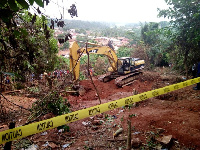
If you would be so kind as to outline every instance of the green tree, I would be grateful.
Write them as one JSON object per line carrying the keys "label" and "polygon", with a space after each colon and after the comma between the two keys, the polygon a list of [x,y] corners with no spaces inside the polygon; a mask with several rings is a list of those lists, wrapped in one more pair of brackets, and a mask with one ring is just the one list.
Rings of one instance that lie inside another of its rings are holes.
{"label": "green tree", "polygon": [[141,32],[141,37],[145,44],[148,45],[155,45],[157,43],[158,37],[157,32],[154,32],[158,29],[158,25],[160,24],[157,23],[151,22],[147,24],[146,22],[145,25],[142,27]]}
{"label": "green tree", "polygon": [[125,47],[121,47],[117,50],[117,54],[118,58],[121,57],[130,57],[131,53],[131,51],[134,49],[131,48]]}
{"label": "green tree", "polygon": [[[31,4],[32,6],[35,1],[40,7],[44,7],[44,2],[41,0],[28,0],[28,2],[24,0],[1,0],[0,3],[0,17],[3,22],[4,22],[8,25],[12,24],[11,23],[11,20],[16,12],[20,11],[22,9],[28,9]],[[29,1],[29,5],[28,3]]]}
{"label": "green tree", "polygon": [[[57,41],[53,37],[53,30],[49,29],[46,24],[47,24],[47,20],[44,16],[40,17],[33,15],[26,11],[21,10],[15,14],[11,20],[11,24],[4,23],[0,18],[0,57],[2,61],[0,62],[1,70],[8,72],[15,72],[25,79],[26,72],[35,72],[36,75],[42,73],[46,70],[47,71],[52,70],[57,62],[58,62],[56,54],[58,51],[57,45]],[[31,21],[35,18],[34,22]]]}
{"label": "green tree", "polygon": [[79,36],[79,34],[76,38],[76,40],[77,40],[80,47],[84,47],[86,42],[87,42],[88,38],[87,36]]}
{"label": "green tree", "polygon": [[64,42],[62,47],[59,48],[62,50],[64,50],[69,49],[70,43],[69,45],[69,41],[65,41],[67,42]]}
{"label": "green tree", "polygon": [[86,30],[84,29],[76,29],[76,31],[75,29],[76,33],[82,34],[86,34]]}
{"label": "green tree", "polygon": [[[142,26],[141,33],[141,39],[143,42],[142,44],[144,44],[146,48],[146,50],[145,50],[149,59],[150,64],[154,66],[167,66],[169,63],[168,51],[167,50],[169,46],[168,45],[170,42],[171,41],[167,39],[165,34],[166,34],[164,29],[160,29],[160,25],[164,26],[167,25],[162,23],[164,22],[159,23],[149,22],[151,23],[146,23],[144,24],[146,25]],[[140,44],[142,43],[138,43]]]}
{"label": "green tree", "polygon": [[126,32],[126,36],[129,40],[130,38],[129,45],[138,44],[136,43],[140,40],[139,39],[135,33],[135,32],[131,30],[132,31],[128,31]]}
{"label": "green tree", "polygon": [[171,25],[168,29],[168,38],[170,38],[173,42],[171,45],[171,49],[173,49],[172,53],[173,55],[176,59],[174,62],[179,69],[183,70],[182,67],[184,64],[184,69],[187,74],[188,70],[188,67],[197,62],[200,57],[199,49],[200,47],[200,4],[198,0],[165,0],[168,5],[169,5],[169,9],[161,10],[159,8],[159,16],[167,17],[172,20],[170,21],[170,25]]}

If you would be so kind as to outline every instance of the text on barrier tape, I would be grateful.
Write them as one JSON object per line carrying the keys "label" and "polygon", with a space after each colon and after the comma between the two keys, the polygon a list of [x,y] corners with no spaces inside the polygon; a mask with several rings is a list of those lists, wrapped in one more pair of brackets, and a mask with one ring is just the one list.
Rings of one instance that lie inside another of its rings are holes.
{"label": "text on barrier tape", "polygon": [[31,135],[51,129],[64,125],[68,123],[83,119],[92,116],[117,108],[137,102],[145,100],[149,98],[155,97],[173,91],[195,84],[199,82],[200,82],[200,77],[197,77],[199,78],[191,79],[186,81],[171,85],[165,87],[135,95],[124,98],[110,102],[98,105],[88,108],[80,110],[74,112],[59,116],[49,119],[38,122],[37,122],[23,126],[18,127],[0,132],[0,144],[1,144],[18,139]]}

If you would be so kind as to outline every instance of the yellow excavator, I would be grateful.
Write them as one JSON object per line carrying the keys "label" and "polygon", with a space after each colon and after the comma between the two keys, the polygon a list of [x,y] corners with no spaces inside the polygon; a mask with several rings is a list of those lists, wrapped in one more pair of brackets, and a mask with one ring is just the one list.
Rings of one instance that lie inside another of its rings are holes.
{"label": "yellow excavator", "polygon": [[140,74],[142,69],[144,68],[145,62],[145,61],[138,58],[124,57],[118,58],[112,46],[102,46],[95,44],[91,43],[87,43],[87,45],[93,45],[93,47],[81,48],[79,47],[77,42],[73,42],[73,43],[70,48],[70,73],[71,71],[73,75],[73,79],[76,83],[79,79],[80,67],[80,59],[83,54],[99,54],[106,55],[108,58],[111,67],[108,68],[108,73],[99,77],[99,81],[100,80],[104,82],[107,82],[113,79],[115,79],[115,84],[120,87],[132,83],[135,78],[135,76]]}

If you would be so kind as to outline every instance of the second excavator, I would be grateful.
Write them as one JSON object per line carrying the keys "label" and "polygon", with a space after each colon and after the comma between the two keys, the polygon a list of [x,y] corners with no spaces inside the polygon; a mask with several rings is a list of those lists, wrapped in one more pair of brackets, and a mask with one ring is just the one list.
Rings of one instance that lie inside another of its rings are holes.
{"label": "second excavator", "polygon": [[108,58],[111,67],[108,68],[108,73],[99,77],[99,81],[100,80],[104,82],[107,82],[113,79],[115,79],[115,84],[120,87],[122,87],[128,84],[132,83],[136,76],[142,73],[142,69],[144,69],[145,61],[138,58],[126,57],[124,57],[118,58],[113,48],[109,46],[101,46],[96,44],[88,43],[86,44],[89,45],[93,45],[93,47],[80,48],[77,42],[75,42],[71,45],[70,50],[70,71],[71,71],[73,75],[73,79],[76,83],[79,79],[80,67],[80,59],[83,54],[99,54],[106,55]]}

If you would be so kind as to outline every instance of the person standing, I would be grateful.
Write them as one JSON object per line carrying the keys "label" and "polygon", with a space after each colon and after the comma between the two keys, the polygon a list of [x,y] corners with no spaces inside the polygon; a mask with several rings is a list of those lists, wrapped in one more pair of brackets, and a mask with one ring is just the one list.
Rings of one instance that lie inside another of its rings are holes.
{"label": "person standing", "polygon": [[195,63],[192,67],[192,78],[195,78],[196,76],[196,72],[197,70],[196,65]]}
{"label": "person standing", "polygon": [[[197,74],[196,77],[200,77],[200,62],[198,62],[197,70]],[[195,90],[200,90],[200,83],[197,83],[196,87],[192,88]]]}

